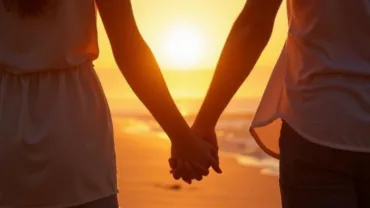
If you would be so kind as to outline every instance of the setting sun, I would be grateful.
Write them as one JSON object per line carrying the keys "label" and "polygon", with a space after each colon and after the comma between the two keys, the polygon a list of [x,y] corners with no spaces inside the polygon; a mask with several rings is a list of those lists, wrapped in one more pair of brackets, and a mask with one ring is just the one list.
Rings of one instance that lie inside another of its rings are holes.
{"label": "setting sun", "polygon": [[205,51],[203,39],[201,33],[194,28],[190,27],[182,26],[178,26],[173,28],[172,28],[164,33],[161,44],[162,54],[166,57],[167,61],[173,66],[170,68],[181,70],[190,69],[196,65],[200,62]]}
{"label": "setting sun", "polygon": [[[165,77],[169,88],[173,96],[177,98],[196,97],[203,98],[208,88],[223,47],[232,26],[247,0],[186,0],[157,0],[153,1],[143,0],[132,0],[135,18],[140,31],[153,53]],[[288,23],[286,13],[286,5],[283,4],[276,19],[272,37],[256,66],[245,84],[243,89],[239,90],[238,98],[260,97],[264,90],[269,77],[284,44]],[[104,88],[110,100],[123,97],[132,99],[136,97],[127,85],[117,67],[102,21],[98,17],[98,22],[100,53],[99,59],[95,61],[97,71],[102,80]],[[115,106],[121,109],[121,104],[117,102]],[[190,85],[188,80],[193,81]]]}

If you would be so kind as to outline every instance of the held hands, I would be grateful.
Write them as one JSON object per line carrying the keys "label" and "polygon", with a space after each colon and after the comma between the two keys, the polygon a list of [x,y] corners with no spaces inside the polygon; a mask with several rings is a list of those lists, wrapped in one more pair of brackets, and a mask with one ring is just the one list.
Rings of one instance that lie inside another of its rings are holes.
{"label": "held hands", "polygon": [[191,129],[194,136],[185,141],[181,144],[172,144],[171,153],[171,159],[170,157],[169,162],[171,169],[171,173],[176,180],[182,179],[190,185],[194,179],[199,181],[203,179],[203,176],[207,176],[209,173],[209,167],[211,167],[218,173],[223,173],[219,166],[218,149],[217,138],[214,129],[208,129],[208,130],[198,127],[195,124]]}

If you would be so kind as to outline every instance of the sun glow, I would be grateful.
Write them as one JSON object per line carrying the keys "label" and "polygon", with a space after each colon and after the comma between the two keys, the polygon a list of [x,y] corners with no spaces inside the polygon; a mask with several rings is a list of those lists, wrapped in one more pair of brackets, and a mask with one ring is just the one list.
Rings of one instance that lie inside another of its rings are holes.
{"label": "sun glow", "polygon": [[166,56],[167,61],[172,65],[171,68],[179,70],[186,70],[191,69],[195,66],[201,61],[205,51],[204,41],[200,32],[194,28],[190,27],[181,26],[177,26],[172,28],[166,32],[163,36],[161,46],[162,53],[165,58]]}

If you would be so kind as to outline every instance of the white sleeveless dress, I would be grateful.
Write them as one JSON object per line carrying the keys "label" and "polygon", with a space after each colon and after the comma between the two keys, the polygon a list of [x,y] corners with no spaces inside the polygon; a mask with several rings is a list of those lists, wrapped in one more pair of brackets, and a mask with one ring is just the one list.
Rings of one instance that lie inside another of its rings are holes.
{"label": "white sleeveless dress", "polygon": [[251,133],[263,150],[272,156],[279,158],[279,147],[278,142],[282,120],[286,121],[294,130],[306,139],[320,145],[343,150],[361,152],[370,152],[370,4],[370,0],[287,0],[289,29],[287,40],[269,82],[250,128]]}
{"label": "white sleeveless dress", "polygon": [[59,0],[57,5],[50,14],[34,19],[22,19],[6,11],[0,3],[0,194],[0,208],[62,208],[75,206],[100,199],[117,193],[116,170],[112,123],[108,106],[101,86],[91,62],[98,57],[97,31],[94,0]]}

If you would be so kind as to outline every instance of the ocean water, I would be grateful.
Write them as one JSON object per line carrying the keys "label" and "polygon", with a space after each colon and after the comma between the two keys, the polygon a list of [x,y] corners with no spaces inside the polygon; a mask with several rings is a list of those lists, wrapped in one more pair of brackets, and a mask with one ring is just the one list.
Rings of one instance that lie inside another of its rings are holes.
{"label": "ocean water", "polygon": [[[279,171],[278,161],[264,153],[259,147],[249,133],[249,126],[253,117],[253,113],[257,109],[258,100],[234,100],[228,107],[218,122],[216,130],[217,130],[218,141],[221,153],[234,157],[239,164],[243,166],[252,166],[260,169],[261,174],[277,175]],[[125,120],[125,125],[121,131],[131,134],[153,133],[162,139],[168,139],[166,135],[154,119],[143,106],[143,105],[137,102],[133,107],[131,102],[129,106],[127,101],[125,107],[113,110],[113,115]],[[183,100],[176,102],[190,126],[192,124],[201,104],[201,100]]]}

